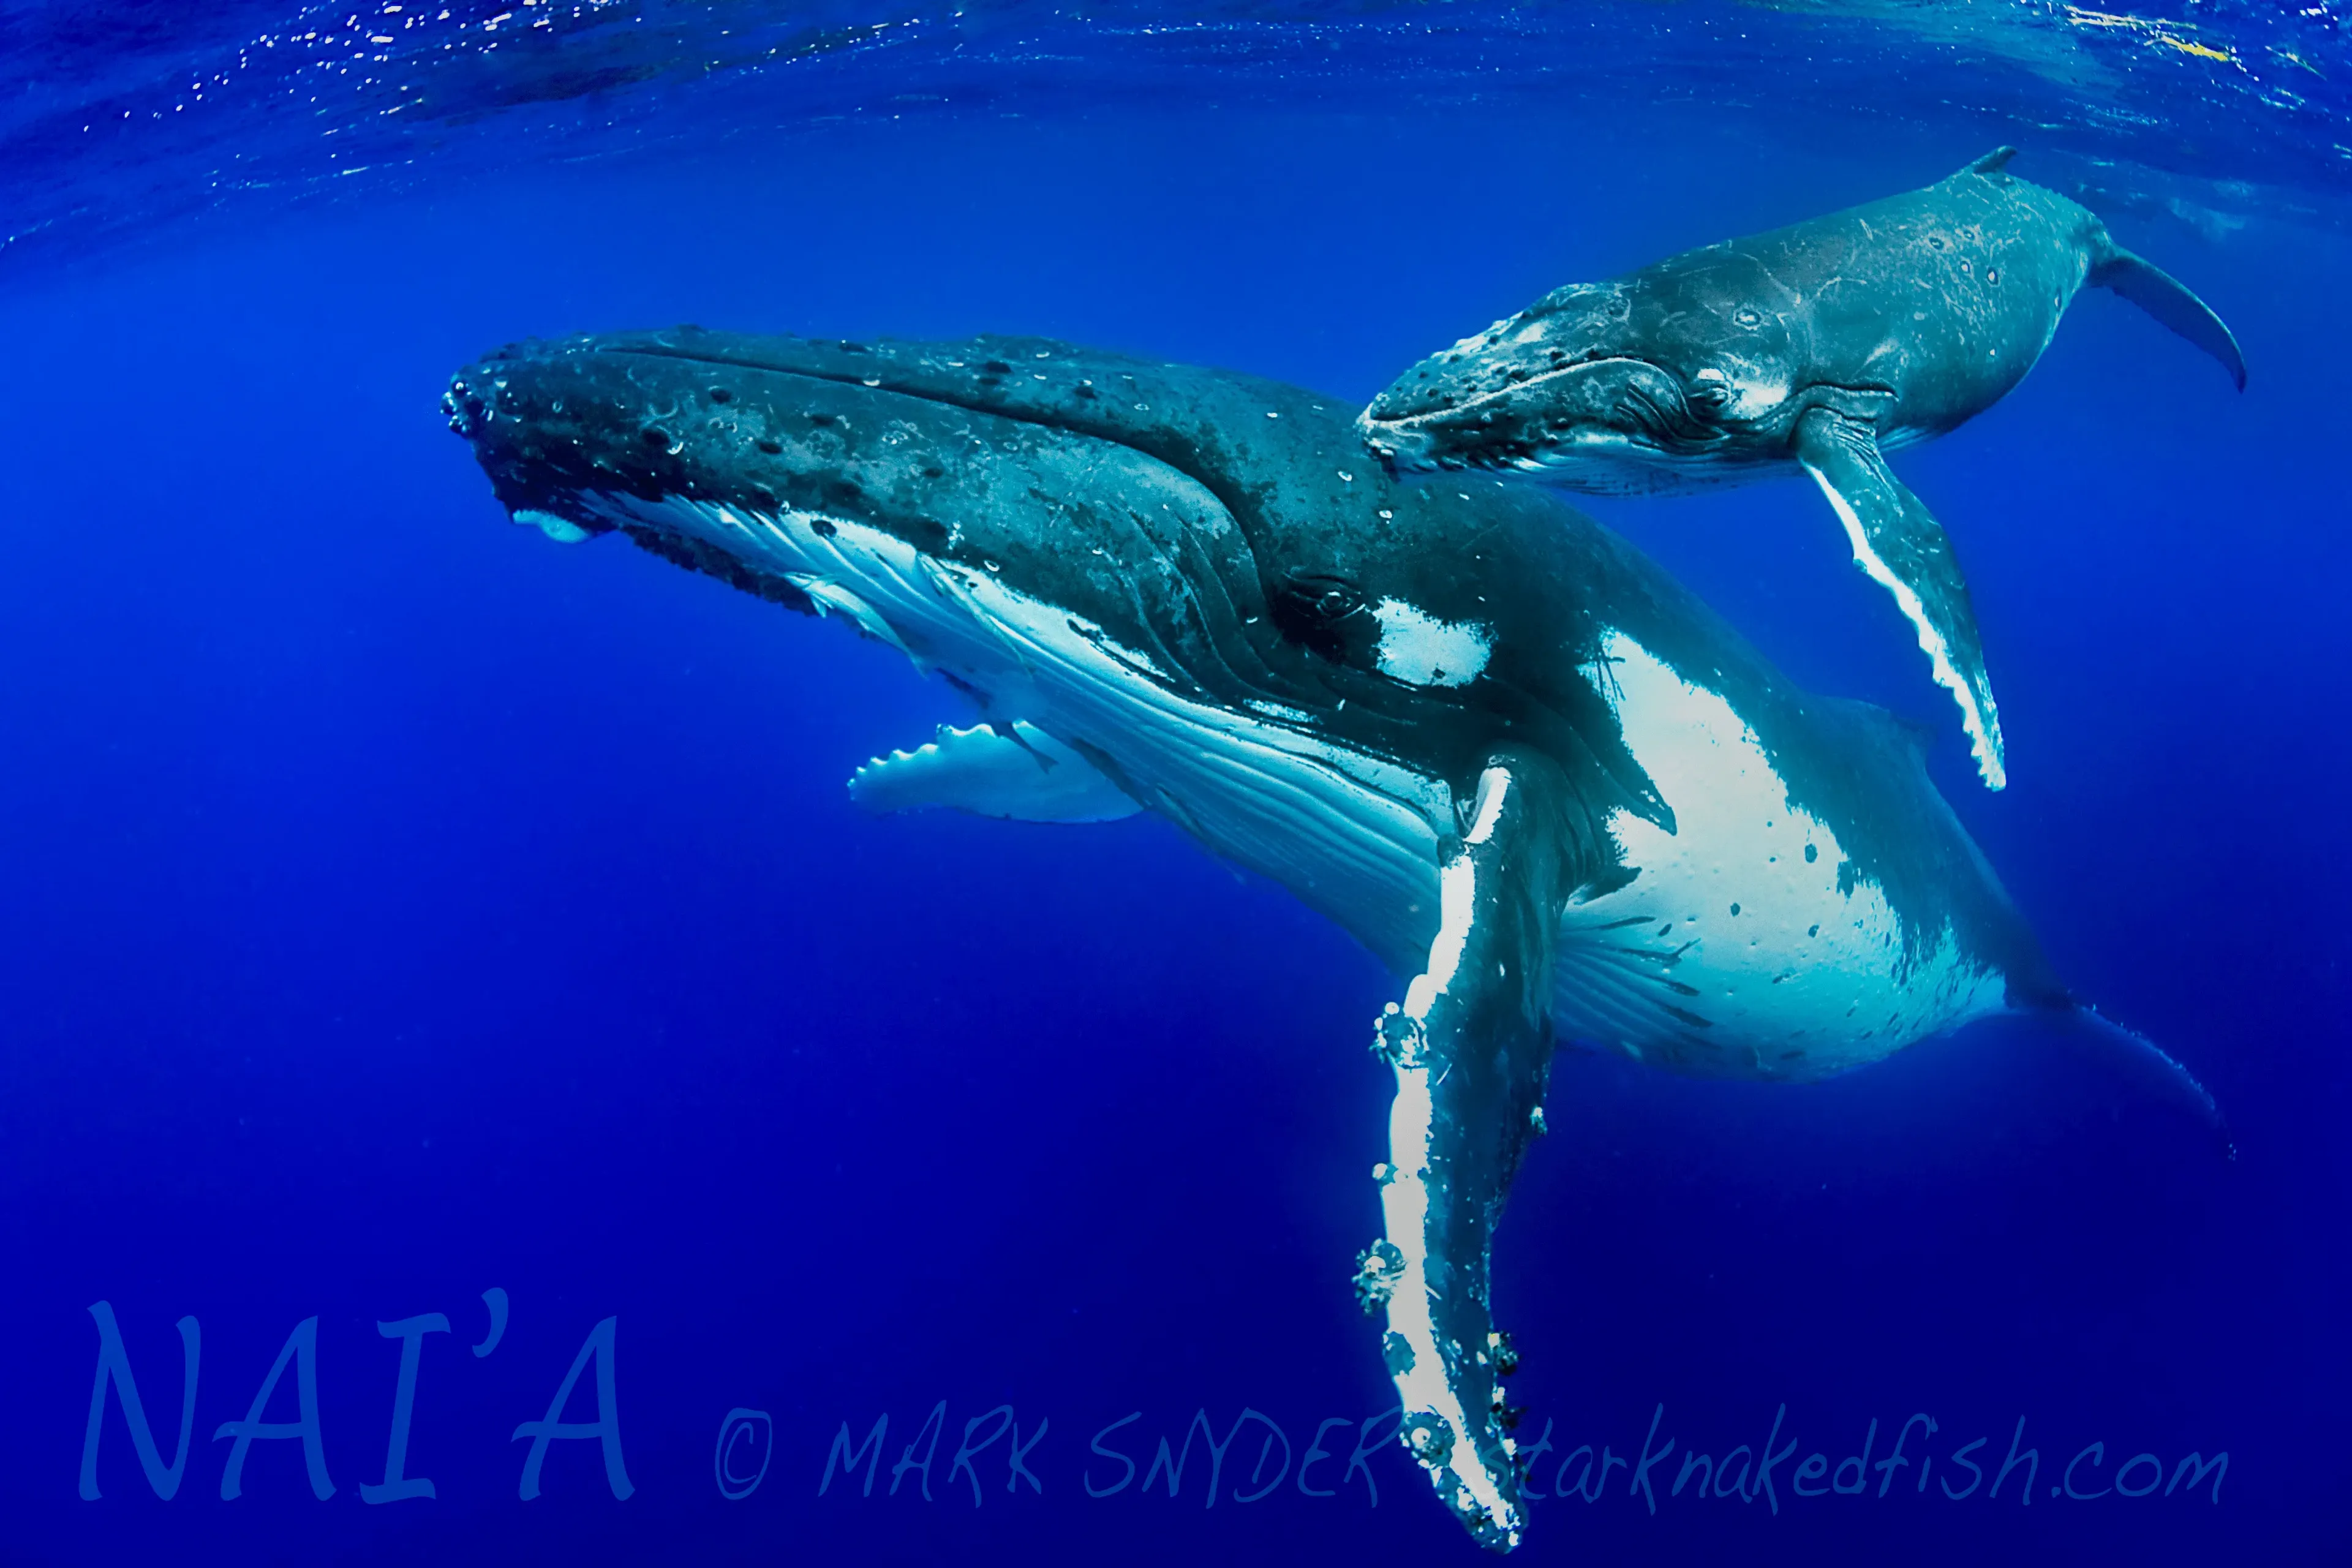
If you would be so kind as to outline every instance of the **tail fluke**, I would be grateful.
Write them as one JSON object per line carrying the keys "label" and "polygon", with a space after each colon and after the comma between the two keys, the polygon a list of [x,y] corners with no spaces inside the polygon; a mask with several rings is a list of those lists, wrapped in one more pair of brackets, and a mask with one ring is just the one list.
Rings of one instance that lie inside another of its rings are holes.
{"label": "tail fluke", "polygon": [[2154,1098],[2173,1105],[2196,1118],[2216,1141],[2225,1158],[2236,1160],[2236,1149],[2226,1120],[2213,1095],[2182,1065],[2146,1037],[2116,1023],[2086,1005],[2078,1005],[2053,1016],[2065,1037],[2118,1076]]}
{"label": "tail fluke", "polygon": [[2137,305],[2162,324],[2214,357],[2231,375],[2239,391],[2245,390],[2247,374],[2242,353],[2231,331],[2213,311],[2190,290],[2158,268],[2109,240],[2105,256],[2093,266],[2086,279],[2091,285],[2105,288]]}

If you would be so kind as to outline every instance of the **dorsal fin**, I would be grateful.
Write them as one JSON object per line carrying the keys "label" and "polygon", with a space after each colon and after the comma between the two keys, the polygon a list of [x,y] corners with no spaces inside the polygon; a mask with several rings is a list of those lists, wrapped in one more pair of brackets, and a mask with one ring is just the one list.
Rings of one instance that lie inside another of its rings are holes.
{"label": "dorsal fin", "polygon": [[1960,173],[1985,175],[2000,172],[2017,155],[2018,148],[2005,144],[1982,156],[1965,167]]}

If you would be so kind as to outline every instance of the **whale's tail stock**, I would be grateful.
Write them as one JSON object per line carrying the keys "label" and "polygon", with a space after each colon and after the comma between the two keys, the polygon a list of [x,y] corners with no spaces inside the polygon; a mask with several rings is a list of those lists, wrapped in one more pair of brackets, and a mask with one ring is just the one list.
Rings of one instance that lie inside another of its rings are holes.
{"label": "whale's tail stock", "polygon": [[[2092,286],[2105,288],[2135,303],[2162,324],[2211,355],[2229,372],[2241,393],[2246,388],[2247,373],[2242,351],[2229,327],[2195,293],[2158,268],[2116,243],[2095,218],[2090,237],[2091,264],[2085,281]],[[1958,179],[1972,175],[2005,179],[2006,165],[2017,155],[2018,148],[2004,145],[1971,163],[1952,178]]]}

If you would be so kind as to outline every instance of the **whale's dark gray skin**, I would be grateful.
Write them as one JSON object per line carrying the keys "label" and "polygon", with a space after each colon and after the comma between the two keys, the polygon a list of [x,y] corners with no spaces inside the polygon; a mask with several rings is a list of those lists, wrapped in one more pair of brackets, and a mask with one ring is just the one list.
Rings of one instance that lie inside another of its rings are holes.
{"label": "whale's dark gray skin", "polygon": [[2069,303],[2086,282],[2121,294],[2221,361],[2242,391],[2245,364],[2229,329],[2186,288],[2114,242],[2100,220],[2074,201],[2003,172],[2015,149],[2003,148],[1934,185],[1771,232],[1707,246],[1602,283],[1570,285],[1409,370],[1362,413],[1363,438],[1393,468],[1518,470],[1589,492],[1655,491],[1802,468],[1816,480],[1845,528],[1858,563],[1894,595],[1960,710],[1981,775],[1995,789],[2007,781],[2001,731],[1966,584],[1941,525],[1888,468],[1882,453],[1955,428],[2009,393],[2044,351]]}
{"label": "whale's dark gray skin", "polygon": [[[1342,924],[1407,984],[1372,1033],[1397,1085],[1379,1189],[1384,1232],[1357,1260],[1361,1300],[1386,1314],[1385,1362],[1402,1397],[1404,1440],[1477,1540],[1507,1550],[1526,1522],[1500,1380],[1515,1363],[1488,1313],[1488,1243],[1512,1176],[1538,1131],[1552,1048],[1565,1037],[1685,1073],[1782,1080],[1819,1079],[2004,1008],[2073,1011],[2021,919],[1931,784],[1906,733],[1876,710],[1800,691],[1644,557],[1543,494],[1485,477],[1408,489],[1367,462],[1339,402],[1254,378],[1020,339],[865,345],[682,330],[512,345],[458,375],[446,405],[512,516],[568,542],[610,532],[790,608],[842,618],[969,693],[982,722],[865,765],[851,788],[877,809],[941,804],[998,816],[1087,822],[1150,810]],[[2134,1041],[2126,1049],[2194,1096],[2181,1069]]]}

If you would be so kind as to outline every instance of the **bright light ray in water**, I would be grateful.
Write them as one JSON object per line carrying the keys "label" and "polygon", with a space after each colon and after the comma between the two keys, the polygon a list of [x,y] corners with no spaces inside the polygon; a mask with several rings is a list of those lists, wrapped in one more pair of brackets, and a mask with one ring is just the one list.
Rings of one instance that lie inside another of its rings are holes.
{"label": "bright light ray in water", "polygon": [[1700,85],[1738,98],[1766,76],[1779,93],[1843,113],[1914,120],[1922,100],[2044,153],[2077,153],[2095,205],[2163,208],[2213,231],[2241,224],[2259,185],[2328,193],[2352,187],[2352,47],[2334,2],[2292,8],[2231,0],[2179,21],[2022,0],[1952,8],[1849,0],[1808,6],[1450,6],[1437,14],[1377,5],[1251,4],[1194,17],[1129,0],[1072,15],[1032,0],[882,12],[849,0],[458,0],[320,5],[288,13],[254,4],[158,26],[144,12],[17,1],[10,9],[25,44],[0,63],[0,263],[57,248],[68,254],[150,233],[158,220],[434,180],[552,155],[570,160],[648,150],[675,155],[696,138],[866,118],[1014,112],[1046,93],[1069,109],[1116,102],[1138,82],[1174,69],[1229,98],[1280,102],[1305,81],[1326,105],[1361,111],[1394,101],[1544,101],[1572,61],[1576,92],[1638,101]]}

